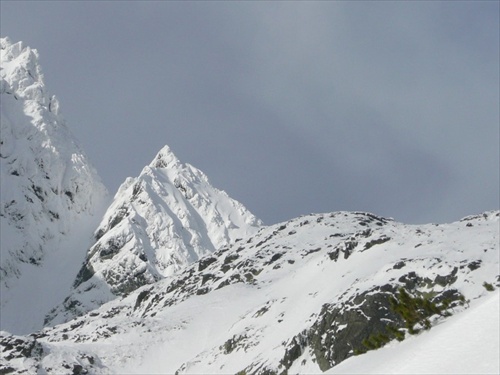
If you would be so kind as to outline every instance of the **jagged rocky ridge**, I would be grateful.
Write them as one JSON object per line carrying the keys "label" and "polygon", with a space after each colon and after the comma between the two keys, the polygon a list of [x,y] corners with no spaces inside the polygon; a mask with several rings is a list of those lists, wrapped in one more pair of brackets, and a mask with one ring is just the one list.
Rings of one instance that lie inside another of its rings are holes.
{"label": "jagged rocky ridge", "polygon": [[[0,341],[5,358],[4,367],[13,371],[72,373],[119,373],[123,372],[277,374],[319,372],[336,365],[354,354],[365,339],[391,325],[404,329],[403,320],[391,311],[389,300],[401,286],[413,295],[425,295],[435,301],[449,299],[451,314],[467,309],[467,304],[488,293],[483,286],[484,281],[499,288],[499,211],[467,218],[452,224],[406,225],[366,213],[341,212],[321,215],[310,215],[261,229],[258,233],[204,257],[181,272],[139,289],[69,322],[23,337],[2,333]],[[437,314],[429,319],[434,323],[445,318]]]}
{"label": "jagged rocky ridge", "polygon": [[263,224],[240,203],[232,199],[224,192],[212,187],[207,178],[201,171],[188,164],[181,163],[166,145],[137,178],[128,178],[120,188],[95,233],[95,243],[90,249],[86,260],[75,281],[73,293],[48,316],[46,322],[52,324],[64,321],[91,310],[117,296],[123,296],[144,285],[153,283],[180,270],[187,265],[210,253],[237,240],[255,233]]}
{"label": "jagged rocky ridge", "polygon": [[[25,301],[19,300],[20,286],[25,278],[35,278],[29,282],[36,284],[40,269],[44,266],[47,257],[62,252],[74,252],[74,262],[81,263],[87,245],[76,250],[66,240],[77,237],[85,241],[86,237],[95,227],[108,201],[108,193],[96,172],[66,126],[65,119],[60,115],[58,99],[47,92],[39,62],[38,52],[20,43],[13,43],[7,38],[0,38],[1,50],[0,90],[1,98],[0,137],[0,218],[1,236],[0,289],[2,313],[2,328],[16,329],[23,325],[22,321],[13,322],[26,308]],[[69,264],[66,269],[71,273],[74,266],[73,278],[78,270],[78,264]],[[30,296],[23,296],[28,301]]]}

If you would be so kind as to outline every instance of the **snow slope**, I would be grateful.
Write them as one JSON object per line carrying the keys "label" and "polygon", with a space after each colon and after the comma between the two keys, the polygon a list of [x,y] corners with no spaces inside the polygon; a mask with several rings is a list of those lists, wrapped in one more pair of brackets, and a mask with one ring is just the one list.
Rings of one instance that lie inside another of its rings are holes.
{"label": "snow slope", "polygon": [[108,195],[97,174],[71,134],[59,112],[59,103],[55,96],[48,94],[44,82],[37,51],[18,43],[13,43],[7,38],[1,38],[0,65],[1,123],[0,142],[0,245],[1,251],[0,274],[1,309],[0,326],[13,332],[26,333],[42,327],[44,314],[67,293],[85,255],[90,239],[88,235],[98,222],[108,202]]}
{"label": "snow slope", "polygon": [[351,358],[325,373],[330,374],[500,374],[500,357],[499,353],[500,343],[500,294],[498,290],[491,295],[474,302],[471,308],[439,325],[428,332],[400,343],[396,342],[376,351],[369,352],[364,355]]}
{"label": "snow slope", "polygon": [[86,260],[77,278],[73,293],[50,314],[47,321],[52,324],[64,321],[77,315],[91,310],[112,299],[117,295],[125,295],[141,286],[153,283],[180,270],[187,265],[212,252],[237,240],[254,234],[263,224],[241,204],[211,185],[207,177],[199,170],[188,164],[181,163],[166,145],[137,178],[128,178],[118,191],[95,234],[96,242],[90,249]]}
{"label": "snow slope", "polygon": [[[444,330],[453,331],[472,319],[484,329],[484,323],[491,331],[483,342],[494,346],[484,354],[488,362],[495,362],[491,353],[498,353],[498,341],[489,340],[500,333],[497,326],[474,317],[475,306],[486,306],[476,314],[491,320],[497,300],[482,286],[485,281],[499,288],[499,212],[489,212],[446,225],[406,225],[365,213],[338,212],[330,214],[304,216],[284,223],[263,228],[256,234],[206,256],[179,273],[138,289],[125,297],[116,299],[78,318],[27,336],[12,336],[5,332],[0,334],[0,345],[4,347],[4,368],[66,373],[86,370],[90,373],[162,373],[221,373],[270,374],[317,373],[349,364],[385,351],[395,355],[424,345],[422,341],[436,340],[436,345],[446,342]],[[451,318],[435,315],[430,318],[435,327],[416,336],[407,335],[402,343],[391,342],[387,348],[350,359],[363,340],[390,324],[405,328],[401,318],[388,308],[390,296],[395,296],[400,286],[413,295],[428,295],[434,302],[449,298]],[[477,351],[469,346],[469,354],[461,352],[465,362],[478,373],[495,369],[494,365],[483,366],[475,363]],[[394,366],[381,369],[396,372],[401,363],[393,359]],[[448,357],[439,364],[449,363]]]}

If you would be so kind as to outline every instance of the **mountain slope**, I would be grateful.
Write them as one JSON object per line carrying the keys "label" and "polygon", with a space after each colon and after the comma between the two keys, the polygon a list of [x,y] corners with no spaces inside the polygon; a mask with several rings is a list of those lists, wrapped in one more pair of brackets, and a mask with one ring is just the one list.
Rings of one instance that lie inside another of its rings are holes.
{"label": "mountain slope", "polygon": [[[499,287],[499,211],[466,218],[456,223],[441,225],[405,225],[370,214],[342,212],[322,215],[310,215],[261,229],[258,233],[208,255],[179,273],[140,288],[123,298],[114,300],[74,320],[24,337],[1,334],[0,343],[5,354],[4,367],[64,373],[87,370],[91,373],[226,373],[255,374],[318,373],[334,367],[362,349],[364,340],[384,332],[391,326],[405,333],[407,340],[413,340],[403,318],[391,309],[391,298],[397,298],[400,288],[415,297],[421,297],[446,308],[427,317],[431,325],[448,324],[446,316],[450,313],[459,316],[471,305],[478,305],[488,293],[482,283]],[[417,338],[432,334],[434,329],[427,333],[422,322],[411,329],[422,329]]]}
{"label": "mountain slope", "polygon": [[[498,372],[499,326],[480,319],[494,319],[498,314],[500,211],[486,212],[451,224],[407,225],[364,212],[341,212],[307,215],[265,228],[245,207],[211,186],[206,176],[194,167],[180,162],[168,147],[163,148],[137,178],[127,178],[108,207],[107,194],[97,175],[65,126],[56,98],[47,94],[36,51],[1,38],[1,97],[0,180],[1,260],[0,373],[114,374],[133,373],[234,373],[239,375],[264,374],[371,372],[408,372],[409,366],[427,372],[428,368],[419,364],[417,354],[443,372]],[[439,348],[450,344],[461,354],[460,366],[446,367],[451,358],[441,359],[427,348]],[[492,346],[482,352],[453,341],[461,339]],[[484,332],[486,341],[479,340],[475,333]],[[402,356],[405,364],[393,359]]]}
{"label": "mountain slope", "polygon": [[363,356],[351,358],[327,372],[329,374],[462,374],[500,374],[500,359],[499,352],[500,330],[499,326],[500,306],[500,292],[497,290],[491,295],[481,299],[472,304],[471,309],[451,318],[445,324],[441,324],[427,334],[415,337],[402,343],[394,343],[383,349],[370,352]]}
{"label": "mountain slope", "polygon": [[123,296],[144,285],[153,283],[180,270],[187,265],[212,252],[237,240],[255,233],[263,224],[242,205],[229,197],[226,193],[211,186],[207,178],[202,172],[190,165],[181,163],[166,145],[137,178],[128,178],[119,190],[95,233],[95,244],[90,248],[86,261],[77,278],[74,291],[64,302],[49,315],[47,322],[54,324],[91,310],[117,296]]}
{"label": "mountain slope", "polygon": [[[17,332],[29,332],[35,328],[41,328],[44,313],[67,293],[82,261],[90,239],[86,236],[97,223],[108,201],[107,192],[94,169],[68,129],[59,112],[59,101],[46,90],[37,51],[18,43],[13,43],[7,38],[1,38],[0,83],[1,104],[0,139],[0,222],[1,236],[0,291],[2,312],[0,322],[1,328]],[[55,272],[59,275],[59,279],[54,278]]]}

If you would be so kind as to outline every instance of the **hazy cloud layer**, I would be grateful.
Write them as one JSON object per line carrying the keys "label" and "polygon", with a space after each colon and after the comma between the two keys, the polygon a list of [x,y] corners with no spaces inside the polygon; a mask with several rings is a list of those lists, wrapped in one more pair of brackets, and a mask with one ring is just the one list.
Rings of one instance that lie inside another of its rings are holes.
{"label": "hazy cloud layer", "polygon": [[341,210],[365,210],[409,222],[440,222],[499,207],[499,85],[499,2],[454,2],[60,2],[1,2],[1,34],[39,49],[48,87],[60,98],[63,113],[108,186],[114,191],[128,175],[137,175],[163,145],[168,144],[180,158],[205,171],[215,186],[225,190],[269,224],[303,214]]}

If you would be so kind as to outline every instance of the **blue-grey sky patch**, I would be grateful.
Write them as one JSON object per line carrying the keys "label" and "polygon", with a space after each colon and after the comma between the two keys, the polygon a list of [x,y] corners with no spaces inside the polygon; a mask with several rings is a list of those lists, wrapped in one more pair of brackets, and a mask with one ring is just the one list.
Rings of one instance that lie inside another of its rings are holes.
{"label": "blue-grey sky patch", "polygon": [[112,193],[127,176],[136,176],[165,143],[182,159],[205,171],[214,185],[226,191],[269,224],[312,212],[343,210],[365,210],[411,223],[452,221],[469,214],[499,208],[500,181],[499,86],[499,3],[490,1],[430,2],[196,2],[120,1],[97,2],[75,1],[1,1],[1,34],[39,50],[48,88],[60,98],[63,115]]}

